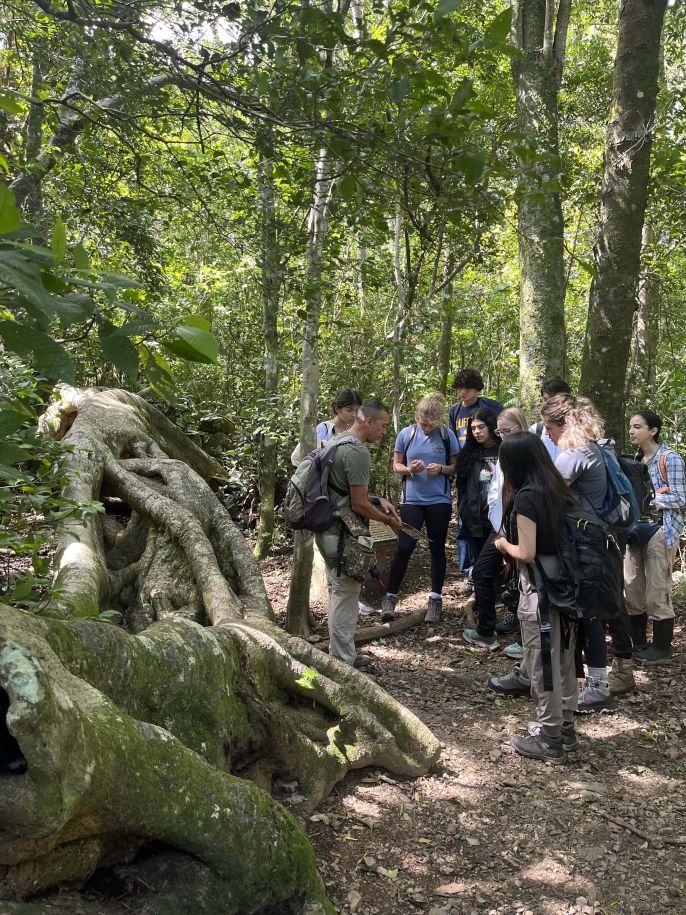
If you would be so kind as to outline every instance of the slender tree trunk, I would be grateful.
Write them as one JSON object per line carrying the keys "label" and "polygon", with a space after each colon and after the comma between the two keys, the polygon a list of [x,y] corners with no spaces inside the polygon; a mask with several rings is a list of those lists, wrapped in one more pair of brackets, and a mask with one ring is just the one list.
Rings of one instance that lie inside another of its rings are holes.
{"label": "slender tree trunk", "polygon": [[599,232],[594,251],[596,274],[591,284],[588,318],[582,364],[580,389],[597,403],[605,418],[608,433],[621,439],[624,432],[625,381],[630,353],[632,324],[637,302],[642,231],[648,195],[651,149],[660,60],[660,41],[667,0],[623,0],[620,6],[617,48],[614,71],[612,110],[607,130]]}
{"label": "slender tree trunk", "polygon": [[[627,400],[634,398],[641,404],[651,404],[655,395],[657,354],[659,343],[659,302],[660,298],[659,287],[655,274],[648,269],[644,269],[639,280],[638,297],[638,310],[635,316],[631,364],[628,377],[627,390]],[[653,243],[652,232],[649,226],[644,226],[643,233],[642,250],[645,251]]]}
{"label": "slender tree trunk", "polygon": [[[324,244],[328,227],[328,217],[334,186],[330,157],[327,150],[323,148],[317,163],[313,200],[309,215],[306,260],[306,280],[304,292],[306,312],[303,329],[301,365],[302,379],[300,407],[300,442],[303,455],[313,449],[316,443],[317,404],[319,389],[319,370],[318,339],[322,298],[321,294]],[[309,593],[312,573],[313,537],[307,532],[295,532],[292,573],[287,608],[286,629],[292,634],[306,636],[308,632]]]}
{"label": "slender tree trunk", "polygon": [[397,299],[397,308],[392,341],[393,365],[392,388],[392,419],[395,432],[399,431],[400,427],[401,405],[401,374],[403,362],[402,353],[402,340],[407,311],[407,297],[401,262],[401,251],[403,235],[403,222],[401,208],[398,201],[393,226],[393,240],[392,244],[393,268]]}
{"label": "slender tree trunk", "polygon": [[453,284],[452,276],[454,267],[454,256],[450,250],[446,257],[444,269],[444,278],[445,284],[441,291],[441,323],[438,362],[439,390],[446,396],[452,351],[452,333],[454,321]]}
{"label": "slender tree trunk", "polygon": [[[270,416],[274,417],[278,387],[278,333],[277,326],[279,293],[281,282],[276,214],[275,188],[273,179],[272,140],[270,135],[261,156],[259,179],[261,206],[261,285],[263,313],[264,353],[265,378],[264,383],[265,406]],[[260,517],[255,555],[260,560],[269,554],[273,538],[277,455],[277,441],[271,434],[266,434],[263,440],[260,473]]]}
{"label": "slender tree trunk", "polygon": [[523,407],[532,412],[539,406],[540,377],[564,373],[565,361],[563,218],[559,188],[561,165],[559,150],[557,94],[564,57],[564,46],[570,4],[561,2],[555,22],[555,3],[550,0],[515,0],[513,7],[513,43],[521,53],[512,63],[518,123],[527,151],[535,156],[532,162],[527,154],[520,162],[520,186],[518,204],[519,257],[520,269],[520,376]]}

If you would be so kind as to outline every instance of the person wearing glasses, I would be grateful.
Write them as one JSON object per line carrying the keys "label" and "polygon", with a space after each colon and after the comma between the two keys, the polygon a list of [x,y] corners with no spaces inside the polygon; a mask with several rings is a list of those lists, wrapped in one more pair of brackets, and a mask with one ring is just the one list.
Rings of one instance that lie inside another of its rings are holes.
{"label": "person wearing glasses", "polygon": [[[463,636],[468,643],[495,651],[500,647],[496,634],[496,584],[504,568],[503,554],[495,547],[495,538],[501,532],[502,524],[503,505],[502,501],[503,479],[499,461],[496,462],[487,494],[487,509],[491,532],[479,554],[472,573],[474,586],[476,629],[469,628],[464,630]],[[520,408],[513,407],[506,409],[498,415],[494,435],[503,442],[510,434],[527,431],[528,425],[526,417]]]}

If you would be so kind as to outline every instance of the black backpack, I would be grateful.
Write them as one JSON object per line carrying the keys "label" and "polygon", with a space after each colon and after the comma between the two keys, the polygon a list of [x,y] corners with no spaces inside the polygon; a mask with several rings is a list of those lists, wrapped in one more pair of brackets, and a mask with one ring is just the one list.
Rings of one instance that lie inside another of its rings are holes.
{"label": "black backpack", "polygon": [[[299,464],[289,482],[284,501],[284,516],[293,529],[298,530],[306,529],[316,533],[321,533],[327,530],[337,518],[340,505],[332,505],[329,496],[329,475],[331,463],[336,449],[342,445],[359,443],[358,439],[350,435],[335,442],[330,441],[308,453]],[[342,490],[332,486],[344,499],[349,493],[349,489]]]}
{"label": "black backpack", "polygon": [[622,551],[607,525],[593,513],[579,510],[565,512],[558,553],[561,569],[556,577],[548,576],[539,558],[535,560],[536,576],[530,564],[529,569],[530,580],[537,586],[540,621],[544,685],[546,691],[552,690],[552,671],[550,649],[550,634],[552,630],[549,613],[550,606],[556,609],[562,616],[574,621],[595,620],[607,621],[616,618],[623,606],[623,562]]}
{"label": "black backpack", "polygon": [[653,488],[648,465],[630,455],[619,454],[617,459],[621,468],[631,485],[638,507],[640,517],[646,517],[649,513],[650,503],[654,496]]}

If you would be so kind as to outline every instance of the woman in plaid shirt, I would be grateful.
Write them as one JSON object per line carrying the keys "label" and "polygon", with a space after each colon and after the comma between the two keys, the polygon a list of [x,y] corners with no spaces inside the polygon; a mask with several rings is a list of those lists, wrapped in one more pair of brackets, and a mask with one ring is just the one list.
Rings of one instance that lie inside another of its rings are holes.
{"label": "woman in plaid shirt", "polygon": [[[636,653],[635,658],[651,665],[666,663],[671,659],[674,617],[672,602],[672,564],[683,528],[686,505],[686,476],[684,462],[678,454],[658,441],[662,423],[661,416],[644,409],[632,416],[629,423],[629,439],[638,449],[637,458],[648,465],[655,495],[651,505],[661,517],[661,523],[644,526],[645,535],[639,538],[642,542],[628,546],[625,556],[624,573],[626,603],[632,626],[632,636]],[[653,621],[653,642],[647,646],[647,627],[648,617]]]}

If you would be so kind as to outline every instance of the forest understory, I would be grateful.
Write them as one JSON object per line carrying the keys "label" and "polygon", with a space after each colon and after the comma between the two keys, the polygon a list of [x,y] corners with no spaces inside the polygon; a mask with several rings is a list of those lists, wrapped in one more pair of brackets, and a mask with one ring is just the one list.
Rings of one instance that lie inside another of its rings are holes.
{"label": "forest understory", "polygon": [[[362,915],[497,915],[616,915],[683,912],[686,904],[686,770],[684,766],[686,606],[683,595],[678,601],[674,659],[670,666],[637,670],[638,692],[618,700],[617,713],[577,718],[580,746],[563,767],[551,767],[515,756],[507,739],[534,717],[530,701],[500,699],[486,689],[488,675],[505,672],[511,663],[504,655],[471,648],[460,637],[467,620],[454,563],[450,563],[444,598],[444,621],[434,626],[422,625],[365,647],[372,660],[375,681],[423,720],[444,744],[439,765],[430,775],[416,779],[395,778],[376,768],[351,773],[314,812],[302,818],[330,897],[340,912]],[[52,894],[30,904],[0,904],[0,913],[144,914],[172,875],[177,886],[186,856],[158,848],[146,850],[131,864],[97,872],[84,894]],[[413,557],[399,608],[401,615],[423,608],[429,556],[420,547]],[[288,555],[264,562],[262,569],[268,593],[280,622],[284,620],[290,567]],[[303,800],[294,784],[281,784],[281,799],[297,817]],[[190,912],[194,891],[191,883],[169,912]],[[312,605],[319,628],[313,636],[327,637],[324,606]]]}

